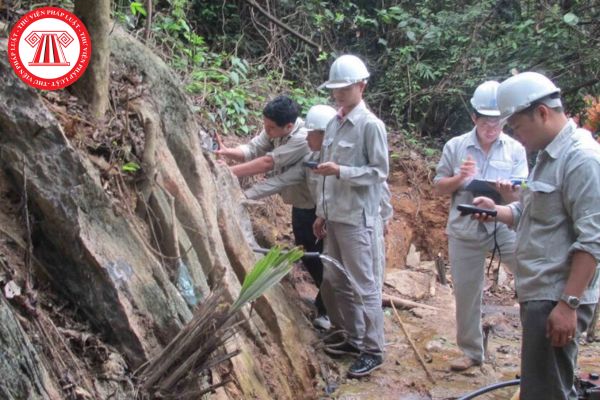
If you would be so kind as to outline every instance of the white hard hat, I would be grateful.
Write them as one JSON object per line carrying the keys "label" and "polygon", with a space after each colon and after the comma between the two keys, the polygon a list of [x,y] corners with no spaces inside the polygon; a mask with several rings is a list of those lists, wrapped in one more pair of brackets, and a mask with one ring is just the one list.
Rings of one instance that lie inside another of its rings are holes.
{"label": "white hard hat", "polygon": [[497,105],[496,97],[497,89],[500,83],[496,81],[486,81],[478,86],[474,92],[473,96],[470,101],[471,104],[477,113],[487,116],[499,116],[500,112]]}
{"label": "white hard hat", "polygon": [[325,130],[328,123],[336,114],[336,110],[332,107],[327,105],[315,105],[309,109],[305,121],[305,128],[308,130]]}
{"label": "white hard hat", "polygon": [[543,99],[543,103],[550,107],[558,107],[562,106],[559,96],[550,98],[549,96],[554,94],[559,95],[560,89],[554,85],[555,84],[542,74],[534,72],[524,72],[509,78],[502,82],[498,88],[497,97],[498,107],[501,113],[502,118],[506,119],[514,114],[524,110],[530,106],[536,101]]}
{"label": "white hard hat", "polygon": [[330,89],[342,88],[358,82],[365,81],[370,75],[365,65],[361,59],[353,55],[342,55],[336,59],[330,68],[329,76],[329,80],[320,85],[319,89],[325,88]]}

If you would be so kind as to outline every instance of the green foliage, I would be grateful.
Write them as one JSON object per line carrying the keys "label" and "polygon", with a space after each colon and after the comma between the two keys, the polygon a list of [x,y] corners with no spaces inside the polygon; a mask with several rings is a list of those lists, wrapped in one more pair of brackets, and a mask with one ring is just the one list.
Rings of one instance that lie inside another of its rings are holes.
{"label": "green foliage", "polygon": [[[186,89],[194,98],[197,110],[209,124],[208,128],[223,134],[251,135],[255,133],[262,124],[262,111],[265,101],[281,90],[286,91],[292,84],[275,71],[260,63],[251,63],[246,59],[223,51],[215,52],[210,49],[204,36],[197,33],[188,17],[190,3],[183,0],[177,0],[172,2],[168,13],[159,13],[153,25],[154,36],[161,48],[171,53],[169,59],[171,64],[182,76]],[[312,91],[300,88],[293,88],[290,93],[304,108],[325,100]],[[198,13],[203,17],[213,20],[216,16],[217,8],[206,6]]]}
{"label": "green foliage", "polygon": [[135,16],[139,14],[140,14],[145,17],[147,16],[147,12],[144,7],[142,3],[134,1],[130,3],[130,8],[131,14]]}
{"label": "green foliage", "polygon": [[[600,74],[600,53],[596,34],[600,29],[600,7],[592,0],[575,0],[567,2],[540,2],[532,0],[425,0],[417,2],[409,0],[374,1],[368,0],[341,0],[334,2],[316,0],[271,2],[269,12],[322,47],[317,50],[288,32],[276,27],[244,1],[220,2],[209,0],[168,0],[155,15],[153,26],[155,40],[167,54],[167,58],[183,77],[186,87],[194,97],[199,111],[221,133],[251,134],[261,125],[260,111],[268,97],[287,91],[301,104],[304,113],[313,104],[328,102],[323,93],[316,92],[314,87],[325,80],[330,63],[341,53],[354,53],[365,59],[371,73],[365,99],[395,132],[408,132],[418,142],[424,137],[441,138],[469,129],[472,124],[469,117],[469,99],[477,85],[488,79],[503,80],[515,71],[536,70],[554,79],[563,90],[567,107],[575,115],[585,106],[582,99],[584,94],[599,95],[600,87],[594,81]],[[135,21],[145,18],[131,3],[118,0],[122,12]]]}
{"label": "green foliage", "polygon": [[131,173],[135,173],[141,168],[140,165],[134,162],[126,162],[121,168],[123,172]]}
{"label": "green foliage", "polygon": [[262,258],[257,262],[252,270],[245,278],[238,297],[231,307],[231,313],[235,312],[248,303],[253,301],[262,295],[264,292],[277,283],[286,275],[290,272],[293,267],[293,263],[299,260],[303,255],[303,251],[297,248],[287,251],[283,251],[278,247],[274,247]]}

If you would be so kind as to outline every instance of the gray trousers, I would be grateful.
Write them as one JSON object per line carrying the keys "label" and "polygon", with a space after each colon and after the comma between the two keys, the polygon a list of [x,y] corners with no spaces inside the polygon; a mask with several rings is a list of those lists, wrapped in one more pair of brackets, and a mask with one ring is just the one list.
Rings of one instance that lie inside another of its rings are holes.
{"label": "gray trousers", "polygon": [[323,283],[321,289],[324,302],[334,325],[341,327],[347,332],[349,342],[364,352],[379,355],[383,354],[384,347],[383,324],[384,320],[381,302],[381,290],[378,282],[377,269],[373,255],[374,243],[374,232],[372,228],[327,221],[327,235],[325,241],[324,253],[329,256],[340,261],[341,265],[337,266],[329,262],[324,263]]}
{"label": "gray trousers", "polygon": [[521,373],[520,400],[576,400],[577,396],[574,384],[574,379],[578,350],[577,340],[582,332],[586,331],[592,318],[594,308],[593,304],[581,305],[577,311],[577,329],[576,338],[561,348],[551,346],[550,340],[546,336],[546,323],[550,313],[557,303],[553,301],[529,301],[520,304],[520,311],[522,328]]}
{"label": "gray trousers", "polygon": [[386,259],[385,248],[384,225],[384,221],[378,216],[374,228],[373,253],[374,263],[376,272],[376,276],[378,285],[378,290],[381,292],[383,288],[383,284],[385,275]]}
{"label": "gray trousers", "polygon": [[[481,226],[477,239],[467,240],[449,237],[449,254],[456,306],[457,344],[466,356],[478,362],[484,362],[483,336],[481,320],[482,312],[482,298],[484,282],[486,254],[494,249],[494,239],[493,234],[488,234]],[[515,260],[514,256],[515,250],[515,232],[509,229],[503,224],[498,224],[496,235],[496,239],[500,249],[503,263],[507,263],[514,272]]]}

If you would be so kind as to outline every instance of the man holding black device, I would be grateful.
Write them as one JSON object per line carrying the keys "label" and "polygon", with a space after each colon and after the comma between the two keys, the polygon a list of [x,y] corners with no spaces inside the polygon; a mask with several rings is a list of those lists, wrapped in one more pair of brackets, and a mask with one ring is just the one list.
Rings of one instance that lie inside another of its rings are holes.
{"label": "man holding black device", "polygon": [[[493,222],[482,223],[463,216],[457,208],[457,204],[471,204],[475,194],[487,186],[491,191],[494,185],[482,181],[506,180],[517,177],[522,178],[528,176],[528,171],[525,150],[522,145],[502,132],[498,109],[496,103],[496,92],[499,82],[487,81],[480,85],[475,91],[471,100],[473,111],[471,117],[475,126],[471,131],[450,140],[444,146],[442,157],[438,164],[434,185],[439,193],[452,195],[447,228],[449,253],[456,305],[457,343],[464,355],[451,361],[450,368],[455,371],[461,371],[482,363],[484,359],[483,336],[481,321],[485,263],[486,254],[498,245],[502,259],[510,266],[514,261],[515,233],[502,224],[496,230]],[[499,200],[498,192],[495,197]]]}
{"label": "man holding black device", "polygon": [[[598,267],[600,254],[600,147],[588,131],[580,128],[564,114],[559,90],[547,77],[535,72],[524,72],[503,81],[498,90],[498,106],[509,127],[529,151],[539,151],[536,162],[520,200],[507,206],[495,205],[491,199],[484,197],[474,198],[474,206],[496,210],[498,220],[516,228],[517,238],[516,259],[517,263],[516,288],[519,301],[522,331],[520,399],[525,400],[576,400],[577,395],[574,385],[579,335],[587,329],[599,296]],[[486,215],[478,215],[483,222]]]}

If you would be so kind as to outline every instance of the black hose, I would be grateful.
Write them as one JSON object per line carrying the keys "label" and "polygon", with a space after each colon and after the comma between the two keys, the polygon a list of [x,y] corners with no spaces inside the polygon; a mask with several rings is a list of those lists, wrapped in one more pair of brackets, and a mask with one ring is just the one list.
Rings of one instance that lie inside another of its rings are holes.
{"label": "black hose", "polygon": [[[321,254],[317,252],[304,252],[302,257],[313,258],[320,258]],[[254,247],[252,248],[253,252],[261,254],[267,254],[270,250],[271,249],[262,248],[258,247]],[[286,252],[285,250],[284,253]]]}
{"label": "black hose", "polygon": [[520,384],[520,379],[516,379],[508,381],[500,382],[481,388],[458,399],[459,400],[468,400],[473,399],[478,396],[492,391],[500,388],[512,386],[516,386]]}

